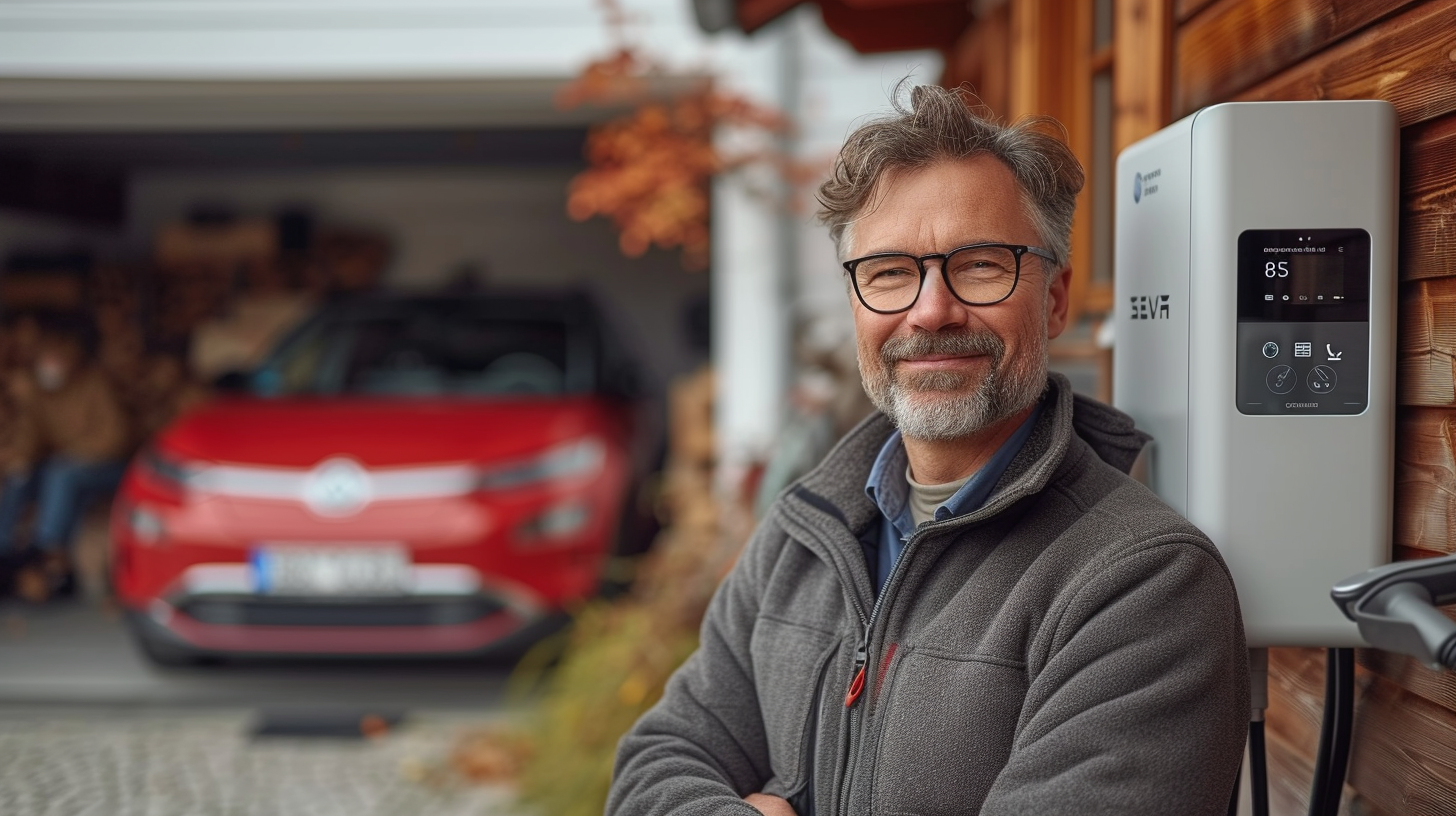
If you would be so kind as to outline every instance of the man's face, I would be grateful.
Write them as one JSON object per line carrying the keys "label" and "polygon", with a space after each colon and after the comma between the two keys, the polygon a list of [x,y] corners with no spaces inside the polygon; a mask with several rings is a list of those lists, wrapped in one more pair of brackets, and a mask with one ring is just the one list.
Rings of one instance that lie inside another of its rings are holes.
{"label": "man's face", "polygon": [[[851,292],[861,374],[869,398],[910,438],[933,440],[963,438],[1019,413],[1038,399],[1046,381],[1046,341],[1059,335],[1066,325],[1069,270],[1052,270],[1049,262],[1030,254],[1022,256],[1020,280],[1007,300],[986,307],[962,304],[947,288],[938,261],[931,261],[917,300],[908,311],[886,315],[869,311]],[[872,208],[853,225],[850,258],[890,251],[922,256],[981,242],[1043,245],[1022,207],[1019,188],[1010,169],[994,158],[984,155],[965,160],[941,162],[923,169],[888,173],[881,179]]]}

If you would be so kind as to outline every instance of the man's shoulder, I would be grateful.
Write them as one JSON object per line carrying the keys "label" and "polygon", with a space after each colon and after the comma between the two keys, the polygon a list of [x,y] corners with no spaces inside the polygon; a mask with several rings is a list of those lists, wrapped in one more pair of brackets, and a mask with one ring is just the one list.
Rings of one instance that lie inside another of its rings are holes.
{"label": "man's shoulder", "polygon": [[1060,498],[1061,512],[1070,514],[1064,533],[1087,546],[1104,549],[1103,558],[1151,546],[1183,545],[1205,551],[1221,563],[1216,547],[1200,529],[1181,515],[1141,482],[1087,450],[1082,467],[1075,468],[1047,486]]}

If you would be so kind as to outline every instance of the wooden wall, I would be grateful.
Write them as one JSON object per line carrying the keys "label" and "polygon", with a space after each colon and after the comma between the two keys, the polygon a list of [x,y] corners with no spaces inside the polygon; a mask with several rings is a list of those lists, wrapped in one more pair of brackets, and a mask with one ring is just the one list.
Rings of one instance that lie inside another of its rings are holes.
{"label": "wooden wall", "polygon": [[[1402,127],[1402,197],[1400,263],[1399,421],[1397,448],[1395,558],[1406,559],[1456,552],[1456,305],[1456,0],[1173,0],[1171,90],[1173,119],[1222,100],[1381,98],[1396,106]],[[1347,812],[1382,816],[1456,814],[1456,674],[1431,672],[1404,657],[1364,650],[1358,655],[1360,694],[1347,792]],[[1271,708],[1268,721],[1272,804],[1276,813],[1304,813],[1318,734],[1324,667],[1322,651],[1284,649],[1271,652]]]}

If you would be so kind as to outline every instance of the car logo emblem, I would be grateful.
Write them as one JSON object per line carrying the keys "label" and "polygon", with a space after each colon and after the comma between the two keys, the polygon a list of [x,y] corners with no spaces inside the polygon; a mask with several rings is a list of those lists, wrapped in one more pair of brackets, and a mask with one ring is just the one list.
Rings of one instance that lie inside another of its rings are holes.
{"label": "car logo emblem", "polygon": [[331,459],[320,464],[308,477],[303,488],[303,500],[312,511],[322,516],[346,516],[358,512],[371,500],[373,491],[369,475],[359,464],[347,459]]}

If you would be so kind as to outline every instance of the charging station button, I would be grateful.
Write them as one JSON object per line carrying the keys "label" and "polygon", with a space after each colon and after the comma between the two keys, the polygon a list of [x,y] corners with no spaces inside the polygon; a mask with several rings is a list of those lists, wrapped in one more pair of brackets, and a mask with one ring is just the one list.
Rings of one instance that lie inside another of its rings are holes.
{"label": "charging station button", "polygon": [[1270,391],[1276,394],[1286,394],[1292,391],[1299,379],[1293,368],[1287,365],[1280,365],[1270,370],[1266,377],[1266,384]]}
{"label": "charging station button", "polygon": [[1338,381],[1337,375],[1331,367],[1324,365],[1317,365],[1310,373],[1307,380],[1307,385],[1310,391],[1317,394],[1326,394],[1331,392],[1335,387]]}

